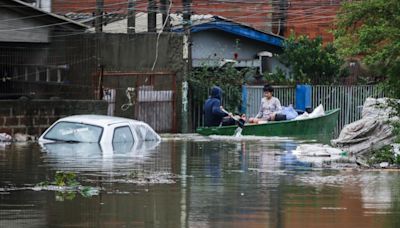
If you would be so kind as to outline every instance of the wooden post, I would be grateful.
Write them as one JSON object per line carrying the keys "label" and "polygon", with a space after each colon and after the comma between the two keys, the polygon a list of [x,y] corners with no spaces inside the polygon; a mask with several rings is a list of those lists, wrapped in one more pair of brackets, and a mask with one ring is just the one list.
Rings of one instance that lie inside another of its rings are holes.
{"label": "wooden post", "polygon": [[164,30],[162,31],[169,32],[171,28],[170,21],[170,17],[168,16],[170,9],[169,10],[170,4],[170,0],[160,0],[161,5],[160,6],[160,11],[162,14],[162,22],[163,26],[165,24]]}
{"label": "wooden post", "polygon": [[156,1],[154,0],[149,0],[148,3],[148,32],[156,32]]}
{"label": "wooden post", "polygon": [[135,0],[128,0],[128,10],[127,27],[127,33],[130,34],[134,34],[135,32],[136,13],[135,10]]}
{"label": "wooden post", "polygon": [[183,54],[184,66],[183,71],[182,94],[182,119],[181,130],[183,134],[189,132],[189,116],[190,112],[189,111],[188,88],[188,79],[190,74],[192,61],[191,60],[191,45],[190,28],[191,6],[190,8],[191,0],[183,0],[182,5],[183,3],[183,25],[184,29],[183,46]]}
{"label": "wooden post", "polygon": [[95,22],[95,32],[98,33],[102,32],[103,20],[104,0],[96,0],[96,10],[95,17],[96,15]]}

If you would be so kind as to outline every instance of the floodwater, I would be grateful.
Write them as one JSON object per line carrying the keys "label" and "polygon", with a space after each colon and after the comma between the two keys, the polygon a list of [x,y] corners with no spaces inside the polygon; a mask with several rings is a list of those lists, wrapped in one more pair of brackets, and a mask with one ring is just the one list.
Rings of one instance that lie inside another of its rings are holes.
{"label": "floodwater", "polygon": [[[343,169],[329,168],[329,161],[322,169],[319,161],[298,160],[291,152],[301,141],[280,138],[234,137],[203,137],[192,135],[168,135],[157,145],[118,145],[102,146],[95,144],[59,144],[42,147],[36,143],[1,145],[0,150],[0,227],[268,227],[400,227],[400,174],[395,171],[368,171],[349,168]],[[56,171],[75,172],[81,185],[96,189],[97,193],[87,196],[78,193],[57,191],[51,188],[37,188],[37,184],[46,181],[53,182]]]}

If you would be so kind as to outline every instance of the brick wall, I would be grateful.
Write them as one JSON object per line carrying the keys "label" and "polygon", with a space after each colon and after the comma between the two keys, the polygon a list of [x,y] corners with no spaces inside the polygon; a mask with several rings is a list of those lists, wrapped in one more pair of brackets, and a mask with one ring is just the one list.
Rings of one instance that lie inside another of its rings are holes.
{"label": "brick wall", "polygon": [[[217,0],[197,0],[192,2],[192,10],[193,14],[210,14],[225,17],[232,20],[249,25],[257,29],[265,31],[270,30],[271,12],[272,8],[271,7],[270,0],[265,0],[231,1],[233,2]],[[59,0],[53,0],[52,11],[55,13],[63,15],[69,12],[82,13],[91,13],[95,12],[96,0],[75,0],[71,1]],[[126,14],[127,12],[128,1],[124,2],[119,0],[104,0],[104,11],[108,13],[113,13]],[[147,8],[148,0],[137,0],[135,8],[136,12],[147,12]],[[182,0],[174,0],[172,6],[171,13],[182,13],[183,9],[182,4]],[[159,2],[157,0],[158,7],[160,7]]]}
{"label": "brick wall", "polygon": [[39,136],[45,130],[54,122],[60,118],[63,117],[76,114],[107,114],[107,103],[104,101],[80,100],[0,100],[0,133],[6,133],[12,135],[20,133]]}
{"label": "brick wall", "polygon": [[[285,20],[284,35],[287,38],[292,30],[299,35],[307,35],[311,38],[321,35],[325,43],[333,40],[333,35],[328,32],[333,26],[333,21],[342,1],[343,0],[291,0],[287,2],[287,10],[283,12],[286,16]],[[229,1],[217,0],[198,0],[192,2],[192,10],[193,14],[210,14],[225,17],[231,20],[246,24],[263,31],[270,31],[272,25],[277,26],[277,21],[272,22],[272,14],[278,10],[273,8],[270,0]],[[95,11],[96,7],[96,0],[73,1],[57,0],[53,0],[53,12],[63,14],[70,12],[91,13]],[[111,12],[123,14],[127,12],[128,1],[122,2],[119,0],[104,0],[104,7],[106,12]],[[136,0],[136,12],[147,12],[147,6],[148,0]],[[171,13],[183,12],[182,0],[174,0],[172,6]],[[273,31],[276,32],[276,27]]]}
{"label": "brick wall", "polygon": [[328,31],[334,29],[334,22],[336,14],[340,7],[340,1],[336,0],[329,1],[313,0],[291,0],[289,6],[288,6],[286,22],[285,37],[288,37],[293,30],[296,35],[307,35],[311,38],[314,38],[318,36],[322,36],[324,43],[333,41],[333,35]]}
{"label": "brick wall", "polygon": [[[324,42],[329,42],[333,40],[333,35],[328,32],[333,27],[333,23],[336,13],[340,6],[341,0],[292,0],[287,2],[287,8],[285,21],[284,36],[288,37],[292,29],[297,34],[308,35],[311,39],[319,35],[323,37]],[[262,31],[271,31],[272,14],[274,10],[269,0],[228,1],[218,0],[198,0],[192,2],[192,10],[193,14],[210,14],[225,17],[231,20],[246,24]],[[95,12],[96,0],[73,1],[57,0],[53,0],[53,12],[61,14],[72,12],[90,13]],[[118,0],[104,0],[104,7],[106,12],[126,14],[127,10],[127,2],[122,2]],[[148,0],[136,0],[136,12],[147,12],[147,6]],[[171,12],[174,13],[183,11],[182,0],[174,0]],[[275,28],[278,22],[274,21]]]}

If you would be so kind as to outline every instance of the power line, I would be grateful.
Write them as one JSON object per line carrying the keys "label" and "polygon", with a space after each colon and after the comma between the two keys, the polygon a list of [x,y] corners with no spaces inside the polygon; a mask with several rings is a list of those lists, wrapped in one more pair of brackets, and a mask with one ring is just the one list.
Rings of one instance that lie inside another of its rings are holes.
{"label": "power line", "polygon": [[[292,23],[291,25],[295,25],[298,26],[303,24],[305,25],[311,22],[315,24],[320,23],[318,20],[325,19],[330,19],[336,16],[315,16],[318,14],[312,15],[308,15],[304,16],[304,14],[300,13],[287,13],[286,19],[283,21],[287,23]],[[262,15],[272,12],[276,11],[263,11],[255,13],[247,14],[228,18],[233,20],[244,19],[240,21],[247,21],[252,18],[260,18],[256,15],[260,15],[264,18],[269,16],[267,15]],[[22,28],[8,29],[4,29],[0,30],[0,31],[4,32],[9,31],[19,31],[36,29],[41,28],[62,25],[70,23],[68,22],[60,22],[62,23],[57,23],[39,26],[34,26]],[[264,26],[268,25],[269,26],[278,25],[278,22],[270,21],[266,21],[262,22],[253,22],[249,24],[256,26]],[[75,32],[77,33],[65,34],[55,35],[50,37],[58,37],[73,36],[86,33],[87,32]],[[326,10],[317,12],[319,14],[326,12],[330,12],[327,8]],[[225,9],[220,12],[229,12],[232,10]],[[100,15],[100,17],[104,17],[107,15]],[[63,31],[63,29],[58,29],[58,31]],[[71,30],[64,29],[64,31],[69,31]],[[321,7],[322,6],[317,6],[313,8]],[[92,19],[96,18],[96,16],[93,16]],[[154,12],[158,12],[158,10],[154,10]],[[284,12],[283,10],[278,12]],[[294,16],[298,17],[290,18]],[[291,26],[287,24],[286,24],[286,26]],[[112,5],[117,5],[115,4],[109,4]],[[117,4],[122,4],[121,2]],[[325,24],[329,22],[324,22]]]}

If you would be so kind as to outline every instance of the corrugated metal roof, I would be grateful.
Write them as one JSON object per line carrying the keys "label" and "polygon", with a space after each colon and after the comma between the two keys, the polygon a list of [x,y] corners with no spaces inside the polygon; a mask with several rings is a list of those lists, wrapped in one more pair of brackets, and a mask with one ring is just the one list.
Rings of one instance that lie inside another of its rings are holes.
{"label": "corrugated metal roof", "polygon": [[[263,32],[253,28],[247,25],[239,23],[217,16],[213,16],[212,18],[206,18],[209,19],[200,23],[192,24],[190,27],[192,33],[201,32],[201,31],[214,29],[223,31],[250,39],[255,40],[275,46],[282,47],[284,39],[283,37],[270,33]],[[183,28],[181,26],[172,30],[178,32],[183,32]]]}
{"label": "corrugated metal roof", "polygon": [[[190,22],[191,32],[195,33],[211,29],[215,29],[227,32],[239,36],[269,44],[277,47],[281,47],[284,40],[284,37],[279,36],[272,33],[263,32],[245,24],[236,22],[219,16],[208,15],[192,15]],[[112,33],[126,33],[127,29],[127,19],[123,19],[109,24],[103,27],[103,32]],[[136,22],[135,31],[136,33],[147,32],[147,13],[141,13],[136,14]],[[171,24],[173,28],[172,31],[177,32],[183,32],[183,19],[181,14],[170,14]],[[161,33],[162,27],[161,19],[162,15],[161,14],[157,14],[157,31]],[[89,29],[94,31],[94,28]]]}

